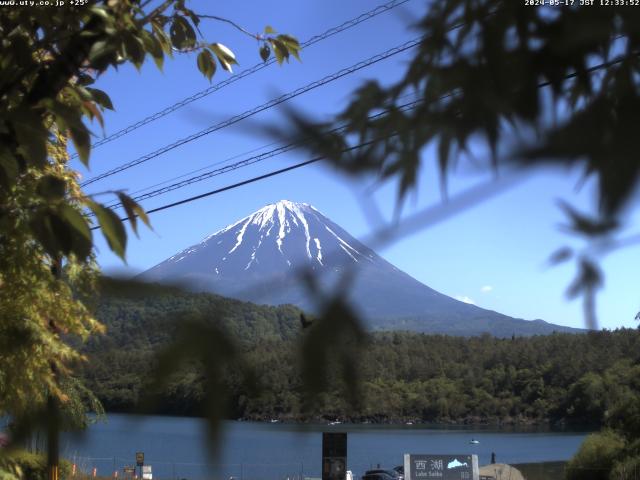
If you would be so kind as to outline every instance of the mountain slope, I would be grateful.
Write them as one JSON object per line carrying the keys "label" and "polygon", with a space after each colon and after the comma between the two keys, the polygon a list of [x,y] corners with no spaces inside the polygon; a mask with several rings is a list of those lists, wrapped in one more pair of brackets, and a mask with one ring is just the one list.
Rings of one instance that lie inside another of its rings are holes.
{"label": "mountain slope", "polygon": [[314,312],[319,308],[300,277],[303,272],[312,273],[324,291],[332,291],[345,271],[356,271],[355,281],[347,294],[350,301],[371,329],[400,328],[415,331],[471,335],[486,332],[499,336],[524,335],[572,330],[540,321],[532,322],[519,320],[455,300],[430,288],[393,266],[310,205],[283,200],[269,205],[207,237],[203,241],[184,250],[141,274],[146,281],[187,283],[193,290],[213,292],[243,300],[274,305],[289,303]]}

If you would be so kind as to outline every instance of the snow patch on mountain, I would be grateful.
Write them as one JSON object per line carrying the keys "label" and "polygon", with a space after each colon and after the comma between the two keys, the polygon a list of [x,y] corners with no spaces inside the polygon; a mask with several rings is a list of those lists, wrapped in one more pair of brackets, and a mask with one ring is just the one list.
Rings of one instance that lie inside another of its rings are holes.
{"label": "snow patch on mountain", "polygon": [[322,260],[322,249],[321,244],[318,238],[316,237],[314,240],[316,246],[317,252],[316,259],[320,265],[323,265]]}
{"label": "snow patch on mountain", "polygon": [[[141,274],[144,281],[182,283],[195,290],[212,292],[244,300],[275,305],[290,303],[312,312],[318,307],[317,299],[311,297],[299,274],[313,273],[321,290],[330,294],[342,286],[343,272],[353,271],[353,283],[346,293],[346,298],[371,328],[396,328],[420,331],[445,332],[466,335],[497,331],[502,335],[542,333],[564,328],[545,324],[541,327],[522,320],[517,320],[461,302],[437,292],[393,266],[310,205],[283,200],[264,207],[206,237],[200,242],[185,249]],[[415,252],[416,261],[427,261],[421,252]]]}

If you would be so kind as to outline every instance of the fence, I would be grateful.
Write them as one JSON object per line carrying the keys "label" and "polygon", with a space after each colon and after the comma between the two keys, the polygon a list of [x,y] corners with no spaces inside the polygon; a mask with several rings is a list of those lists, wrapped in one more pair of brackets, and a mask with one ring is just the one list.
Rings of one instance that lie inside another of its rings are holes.
{"label": "fence", "polygon": [[[304,466],[301,462],[288,464],[205,464],[170,462],[155,461],[151,459],[147,459],[144,464],[151,466],[154,480],[215,480],[219,479],[230,480],[286,479],[291,480],[304,480]],[[132,475],[125,473],[125,467],[135,467],[135,459],[80,457],[69,459],[76,465],[76,469],[79,475],[95,475],[100,478],[116,478],[123,479],[132,478]]]}
{"label": "fence", "polygon": [[[263,463],[213,464],[153,461],[153,459],[145,459],[145,464],[152,466],[153,480],[304,480],[319,479],[321,475],[319,469],[301,462],[267,464]],[[94,478],[104,479],[108,478],[129,479],[135,477],[125,472],[125,467],[135,467],[135,458],[107,457],[90,457],[72,456],[68,458],[76,467],[76,472],[74,480],[82,480]],[[359,478],[367,469],[376,468],[376,464],[350,464],[348,468],[353,472],[355,478]],[[135,469],[139,479],[139,468]]]}

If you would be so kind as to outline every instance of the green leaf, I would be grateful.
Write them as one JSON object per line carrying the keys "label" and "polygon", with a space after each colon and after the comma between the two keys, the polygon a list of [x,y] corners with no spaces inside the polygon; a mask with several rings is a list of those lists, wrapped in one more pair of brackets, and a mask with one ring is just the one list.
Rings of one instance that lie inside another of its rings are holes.
{"label": "green leaf", "polygon": [[178,49],[182,49],[182,45],[184,44],[186,40],[185,33],[184,29],[177,20],[172,23],[169,31],[170,35],[171,42],[174,47]]}
{"label": "green leaf", "polygon": [[43,125],[41,117],[32,110],[25,107],[21,107],[10,113],[9,120],[13,127],[19,146],[19,150],[29,164],[40,166],[46,162],[47,154],[46,144],[49,132]]}
{"label": "green leaf", "polygon": [[94,78],[90,75],[82,73],[77,74],[77,83],[80,85],[85,86],[85,87],[94,83],[95,82]]}
{"label": "green leaf", "polygon": [[14,184],[19,173],[19,167],[14,156],[13,156],[8,148],[0,145],[0,183],[8,189]]}
{"label": "green leaf", "polygon": [[48,207],[35,213],[30,220],[30,228],[36,239],[48,254],[55,258],[61,255],[67,256],[73,254],[79,259],[84,260],[89,256],[93,247],[92,234],[83,216],[74,207],[64,202],[55,210]]}
{"label": "green leaf", "polygon": [[273,39],[270,41],[272,45],[275,56],[278,64],[282,64],[284,60],[288,60],[289,56],[289,52],[286,46],[280,41]]}
{"label": "green leaf", "polygon": [[164,31],[160,26],[154,23],[151,25],[152,29],[154,38],[158,41],[163,52],[167,55],[172,56],[171,46],[171,42]]}
{"label": "green leaf", "polygon": [[265,43],[260,49],[260,51],[259,51],[261,59],[265,62],[267,61],[271,53],[271,50],[269,46]]}
{"label": "green leaf", "polygon": [[562,247],[551,254],[547,262],[551,265],[556,265],[571,259],[573,255],[573,251],[568,247]]}
{"label": "green leaf", "polygon": [[355,368],[359,354],[359,350],[366,338],[359,319],[348,305],[341,298],[334,298],[324,306],[324,311],[319,318],[315,319],[304,337],[302,347],[302,378],[304,390],[311,402],[322,392],[329,389],[329,378],[332,371],[341,373],[350,400],[355,405],[358,399],[357,390],[359,386]]}
{"label": "green leaf", "polygon": [[192,27],[184,17],[176,16],[170,28],[170,35],[173,46],[180,50],[194,47],[196,43],[196,34]]}
{"label": "green leaf", "polygon": [[47,201],[57,201],[63,199],[66,193],[66,183],[64,179],[51,175],[44,175],[39,181],[36,190],[37,194]]}
{"label": "green leaf", "polygon": [[200,23],[201,20],[195,12],[185,7],[181,9],[184,14],[189,17],[189,18],[193,24],[197,27]]}
{"label": "green leaf", "polygon": [[90,12],[99,17],[103,20],[105,21],[109,21],[111,13],[108,11],[106,7],[102,6],[92,5],[89,9]]}
{"label": "green leaf", "polygon": [[159,39],[151,33],[143,29],[142,36],[143,42],[146,50],[152,57],[155,63],[159,70],[162,70],[164,61],[164,54],[163,47]]}
{"label": "green leaf", "polygon": [[570,221],[569,225],[565,226],[566,229],[573,232],[592,237],[604,236],[609,234],[620,226],[617,220],[608,216],[592,218],[580,212],[562,199],[558,203],[560,207],[568,217]]}
{"label": "green leaf", "polygon": [[83,102],[82,109],[85,114],[92,120],[97,119],[101,127],[104,129],[104,120],[100,110],[96,104],[92,101]]}
{"label": "green leaf", "polygon": [[282,35],[278,35],[277,40],[282,42],[283,43],[287,46],[292,48],[298,50],[300,49],[300,45],[298,40],[294,37],[290,35],[284,34],[280,34]]}
{"label": "green leaf", "polygon": [[99,89],[94,88],[86,87],[86,90],[90,93],[93,100],[95,102],[105,109],[114,110],[114,108],[110,98],[105,92]]}
{"label": "green leaf", "polygon": [[264,30],[264,33],[267,34],[275,34],[276,32],[271,26],[267,25]]}
{"label": "green leaf", "polygon": [[72,250],[78,259],[84,260],[89,256],[93,247],[93,240],[91,231],[86,220],[77,209],[64,202],[59,209],[59,215],[65,222],[73,228],[72,237]]}
{"label": "green leaf", "polygon": [[88,199],[87,205],[93,212],[96,216],[103,234],[111,250],[125,261],[125,253],[127,238],[126,232],[123,224],[119,217],[111,210],[96,202]]}
{"label": "green leaf", "polygon": [[68,130],[71,138],[78,153],[80,159],[84,165],[88,165],[90,152],[90,136],[89,131],[82,121],[80,111],[58,102],[50,106],[55,116],[56,123],[61,130]]}
{"label": "green leaf", "polygon": [[231,64],[237,64],[236,58],[234,53],[230,49],[224,45],[220,43],[214,43],[209,45],[210,50],[215,54],[219,61],[222,67],[227,71],[232,72]]}
{"label": "green leaf", "polygon": [[79,125],[70,126],[69,133],[80,159],[84,165],[88,165],[90,153],[90,137],[89,130],[81,121]]}
{"label": "green leaf", "polygon": [[77,84],[73,86],[73,87],[78,97],[81,101],[93,101],[93,99],[91,94],[84,86]]}
{"label": "green leaf", "polygon": [[[257,398],[256,385],[258,381],[250,366],[245,362],[233,339],[226,330],[217,325],[213,325],[210,319],[223,317],[224,313],[214,306],[206,315],[195,312],[178,312],[175,318],[177,326],[171,344],[160,352],[155,359],[151,373],[151,381],[147,390],[147,394],[157,395],[170,389],[175,380],[182,377],[196,365],[201,374],[201,385],[203,411],[208,421],[211,446],[215,448],[219,443],[217,437],[230,400],[227,373],[232,370],[240,384],[240,388]],[[135,285],[128,290],[139,291],[139,287]]]}
{"label": "green leaf", "polygon": [[91,47],[88,56],[89,61],[93,67],[99,70],[103,70],[110,64],[114,63],[116,59],[116,47],[111,39],[101,40],[95,42]]}
{"label": "green leaf", "polygon": [[7,36],[11,48],[8,50],[4,50],[6,57],[11,63],[11,67],[16,69],[16,71],[28,71],[34,64],[32,52],[32,40],[26,35],[24,29],[16,28]]}
{"label": "green leaf", "polygon": [[300,45],[298,40],[294,37],[286,34],[282,34],[277,37],[276,40],[282,43],[289,53],[293,55],[298,61],[302,61],[299,56]]}
{"label": "green leaf", "polygon": [[212,54],[209,50],[203,49],[200,53],[197,58],[197,64],[200,71],[210,80],[213,76],[215,72],[216,68],[215,61]]}
{"label": "green leaf", "polygon": [[124,209],[134,232],[138,237],[137,224],[137,218],[140,218],[148,228],[152,229],[148,216],[144,210],[137,202],[127,195],[121,192],[117,192],[118,198]]}
{"label": "green leaf", "polygon": [[45,251],[48,254],[52,257],[58,257],[61,252],[67,251],[71,251],[71,241],[70,236],[60,225],[62,222],[60,218],[53,214],[49,210],[45,210],[34,213],[29,223],[30,228],[35,238]]}
{"label": "green leaf", "polygon": [[146,54],[143,42],[140,38],[132,34],[126,34],[123,39],[123,43],[125,48],[125,56],[129,58],[136,68],[139,70],[143,63]]}
{"label": "green leaf", "polygon": [[161,27],[153,23],[152,28],[155,38],[158,42],[161,47],[163,52],[168,55],[172,57],[171,43],[165,32],[163,31]]}

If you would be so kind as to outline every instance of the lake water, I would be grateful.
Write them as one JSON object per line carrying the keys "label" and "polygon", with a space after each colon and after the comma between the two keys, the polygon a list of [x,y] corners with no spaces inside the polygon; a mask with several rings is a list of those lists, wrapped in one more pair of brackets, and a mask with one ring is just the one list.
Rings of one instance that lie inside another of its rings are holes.
{"label": "lake water", "polygon": [[[92,425],[81,439],[69,435],[63,436],[62,453],[66,458],[74,460],[80,469],[88,472],[97,467],[98,475],[111,476],[117,470],[123,479],[123,466],[135,464],[135,452],[142,451],[145,455],[145,464],[152,466],[154,479],[228,479],[232,477],[239,480],[268,479],[298,479],[306,477],[320,477],[322,431],[348,432],[348,468],[359,477],[365,470],[381,465],[384,469],[402,464],[403,453],[429,453],[478,454],[480,465],[490,462],[492,452],[496,453],[497,461],[503,463],[525,463],[567,460],[577,451],[586,434],[573,432],[525,431],[501,430],[486,428],[458,428],[430,427],[423,425],[296,425],[276,423],[224,422],[218,455],[213,458],[206,442],[207,436],[206,423],[201,419],[175,417],[118,415],[110,414],[107,421]],[[471,439],[479,440],[480,444],[469,444]]]}

